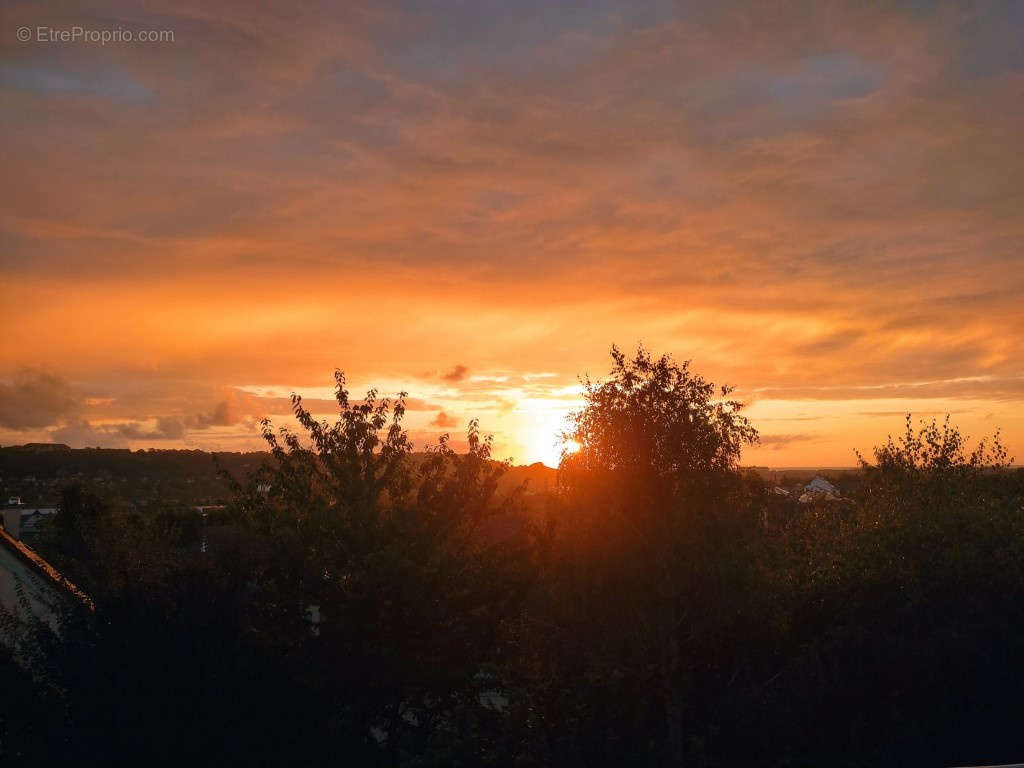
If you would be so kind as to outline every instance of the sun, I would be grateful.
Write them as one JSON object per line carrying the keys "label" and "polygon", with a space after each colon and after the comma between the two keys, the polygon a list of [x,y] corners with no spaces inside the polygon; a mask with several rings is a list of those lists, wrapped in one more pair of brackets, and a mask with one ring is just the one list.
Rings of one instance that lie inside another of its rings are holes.
{"label": "sun", "polygon": [[524,463],[540,462],[552,468],[557,468],[564,452],[572,453],[579,449],[579,445],[574,441],[563,440],[562,433],[569,426],[566,418],[571,408],[562,402],[538,399],[522,401],[519,410],[522,415],[521,429],[523,450],[520,460]]}

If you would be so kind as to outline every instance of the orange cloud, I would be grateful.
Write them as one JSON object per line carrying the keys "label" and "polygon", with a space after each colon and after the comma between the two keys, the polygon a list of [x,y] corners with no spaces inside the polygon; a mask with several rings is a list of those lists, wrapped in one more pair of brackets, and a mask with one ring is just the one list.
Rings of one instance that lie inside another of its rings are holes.
{"label": "orange cloud", "polygon": [[442,376],[443,381],[454,383],[462,381],[468,375],[468,368],[465,366],[460,364],[455,366],[452,370]]}
{"label": "orange cloud", "polygon": [[[252,438],[250,419],[267,414],[286,420],[291,389],[323,388],[337,365],[368,387],[382,382],[420,399],[414,409],[491,418],[501,448],[521,455],[545,441],[529,436],[523,403],[541,399],[561,408],[577,374],[604,372],[610,342],[675,352],[717,381],[735,383],[767,419],[816,406],[814,440],[776,443],[772,461],[841,460],[866,437],[843,403],[858,399],[861,411],[954,409],[964,414],[993,413],[1012,442],[1020,427],[1024,308],[1024,223],[1020,216],[1024,67],[1002,14],[943,2],[926,13],[912,2],[726,2],[696,7],[638,3],[501,3],[484,10],[440,2],[430,10],[389,3],[347,3],[309,15],[197,2],[132,5],[109,0],[96,6],[127,29],[175,28],[176,42],[166,46],[30,46],[0,39],[0,89],[15,120],[3,123],[0,153],[8,182],[0,192],[0,279],[17,302],[5,311],[0,342],[0,440],[21,440],[68,428],[67,437],[241,445]],[[12,26],[80,24],[79,11],[66,3],[4,6]],[[67,387],[16,378],[24,367],[59,371]],[[242,387],[274,385],[279,395],[244,397]],[[331,414],[329,391],[305,402]],[[530,371],[552,372],[555,378],[528,383]]]}
{"label": "orange cloud", "polygon": [[457,419],[449,415],[443,411],[439,411],[437,415],[429,422],[431,426],[446,428],[455,427],[458,423]]}

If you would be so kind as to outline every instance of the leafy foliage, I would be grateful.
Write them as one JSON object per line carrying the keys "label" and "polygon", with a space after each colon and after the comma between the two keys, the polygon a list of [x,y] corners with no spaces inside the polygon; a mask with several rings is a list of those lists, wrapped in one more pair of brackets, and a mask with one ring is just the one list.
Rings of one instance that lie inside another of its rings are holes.
{"label": "leafy foliage", "polygon": [[[276,638],[288,637],[289,655],[296,668],[317,670],[310,683],[340,707],[333,720],[348,742],[378,739],[393,757],[431,737],[453,711],[477,703],[479,676],[494,657],[502,621],[514,611],[530,579],[524,540],[489,542],[481,535],[481,524],[493,516],[509,512],[516,498],[497,499],[497,482],[507,466],[491,460],[491,439],[481,437],[475,420],[468,425],[468,452],[458,455],[450,447],[446,436],[418,462],[401,423],[405,412],[404,393],[394,403],[371,390],[361,402],[351,403],[342,373],[336,373],[339,419],[332,425],[316,420],[294,395],[293,411],[309,442],[285,429],[275,434],[266,422],[263,434],[277,463],[251,482],[244,513],[268,549],[254,580],[260,631]],[[314,635],[304,617],[305,606],[313,606],[322,619]]]}
{"label": "leafy foliage", "polygon": [[[753,616],[739,607],[759,577],[749,541],[755,526],[736,467],[742,447],[758,437],[725,386],[719,389],[668,357],[652,358],[642,347],[631,360],[614,347],[612,375],[600,382],[584,381],[584,408],[574,415],[566,436],[580,447],[564,457],[560,469],[560,534],[547,572],[549,593],[536,620],[549,631],[568,626],[576,637],[572,658],[555,657],[556,667],[546,672],[560,681],[577,674],[588,714],[578,743],[562,743],[551,756],[551,762],[606,760],[610,754],[626,760],[646,733],[647,749],[681,762],[686,751],[699,751],[700,746],[684,742],[696,733],[686,722],[704,715],[715,678],[738,675],[743,643],[730,643]],[[608,716],[622,723],[595,734],[594,719]],[[718,609],[722,599],[735,601],[736,611]],[[548,728],[560,729],[553,710]],[[705,667],[709,655],[715,658],[715,670]],[[605,709],[603,714],[592,712],[595,704]]]}
{"label": "leafy foliage", "polygon": [[467,453],[456,454],[445,437],[425,454],[415,454],[404,427],[405,397],[350,399],[342,374],[336,374],[337,421],[319,421],[294,397],[297,432],[262,424],[271,457],[245,484],[234,482],[236,503],[216,526],[144,514],[74,484],[65,489],[61,512],[39,546],[95,600],[95,613],[68,611],[58,637],[42,628],[18,641],[36,655],[30,669],[0,657],[1,683],[21,704],[0,706],[0,753],[5,765],[118,762],[125,756],[151,764],[344,764],[402,766],[838,765],[899,766],[1011,762],[1024,752],[1024,634],[1024,472],[1014,469],[998,435],[975,446],[948,420],[914,425],[875,449],[848,497],[803,504],[777,494],[739,466],[742,449],[758,438],[740,403],[675,360],[639,350],[630,358],[614,347],[609,377],[584,383],[584,403],[564,436],[580,449],[563,457],[557,491],[539,504],[548,519],[523,520],[526,495],[498,492],[507,466],[492,459],[491,442],[470,422]]}

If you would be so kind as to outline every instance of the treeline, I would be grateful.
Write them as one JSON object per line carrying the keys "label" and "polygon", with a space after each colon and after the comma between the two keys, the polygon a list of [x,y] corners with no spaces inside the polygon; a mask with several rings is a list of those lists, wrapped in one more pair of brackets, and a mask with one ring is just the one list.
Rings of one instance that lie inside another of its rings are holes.
{"label": "treeline", "polygon": [[[0,490],[6,496],[20,496],[26,505],[54,505],[59,503],[63,486],[73,483],[95,491],[111,502],[123,503],[141,508],[223,504],[231,501],[232,489],[228,477],[246,477],[257,471],[267,460],[267,451],[239,452],[209,452],[200,450],[84,448],[74,449],[62,444],[34,444],[0,447]],[[531,489],[542,492],[554,485],[555,471],[541,464],[528,466],[510,467],[501,480],[501,490],[509,490],[528,480]],[[415,464],[423,460],[423,453],[415,453],[408,458]]]}
{"label": "treeline", "polygon": [[159,449],[137,450],[110,448],[88,448],[74,449],[62,444],[36,444],[0,447],[0,476],[13,481],[28,475],[40,479],[58,478],[76,474],[106,477],[127,477],[146,475],[217,480],[219,466],[233,473],[248,472],[263,461],[265,454],[261,452],[208,452],[196,449]]}
{"label": "treeline", "polygon": [[1024,636],[1024,480],[996,439],[973,450],[949,423],[912,425],[865,460],[858,494],[848,503],[795,504],[779,499],[761,479],[736,467],[743,448],[758,437],[731,395],[666,357],[613,352],[614,370],[604,381],[585,382],[585,403],[566,436],[580,448],[563,459],[556,489],[538,510],[507,484],[475,422],[469,426],[467,454],[455,454],[444,440],[424,459],[410,462],[402,399],[349,401],[343,377],[337,376],[338,422],[318,422],[295,400],[301,435],[263,425],[273,460],[234,486],[230,514],[203,534],[206,552],[184,543],[173,522],[145,519],[95,494],[68,488],[45,553],[94,599],[95,611],[69,611],[58,639],[42,629],[23,635],[22,664],[0,663],[4,694],[0,699],[0,754],[5,766],[69,762],[100,765],[129,759],[147,764],[514,766],[948,765],[1011,762],[1024,756]]}
{"label": "treeline", "polygon": [[0,486],[5,494],[20,496],[29,505],[58,503],[63,485],[73,482],[97,488],[106,499],[143,506],[149,501],[183,505],[224,502],[230,498],[231,490],[222,473],[242,477],[255,470],[267,459],[264,452],[207,452],[199,450],[175,450],[157,449],[141,450],[90,448],[74,449],[58,444],[31,444],[22,446],[0,447]]}

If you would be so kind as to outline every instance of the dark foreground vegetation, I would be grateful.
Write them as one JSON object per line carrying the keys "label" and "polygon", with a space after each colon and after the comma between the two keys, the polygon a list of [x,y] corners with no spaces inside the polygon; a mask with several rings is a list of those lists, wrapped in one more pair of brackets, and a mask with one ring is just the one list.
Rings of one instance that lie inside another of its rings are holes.
{"label": "dark foreground vegetation", "polygon": [[415,460],[402,425],[403,399],[351,401],[338,375],[339,422],[318,424],[295,399],[302,437],[264,427],[273,461],[234,487],[233,501],[215,524],[187,533],[175,518],[149,517],[73,482],[39,549],[94,600],[95,610],[69,609],[58,638],[40,626],[17,630],[17,656],[0,656],[0,758],[5,766],[52,764],[454,766],[735,766],[936,766],[1024,761],[1024,480],[996,441],[972,450],[949,424],[911,424],[866,459],[855,498],[797,504],[737,467],[742,448],[758,437],[737,403],[682,365],[641,352],[629,359],[615,350],[612,376],[586,385],[586,403],[568,434],[582,449],[563,460],[557,488],[540,505],[501,484],[504,466],[490,459],[490,442],[471,424],[468,453],[456,455],[445,442]]}

